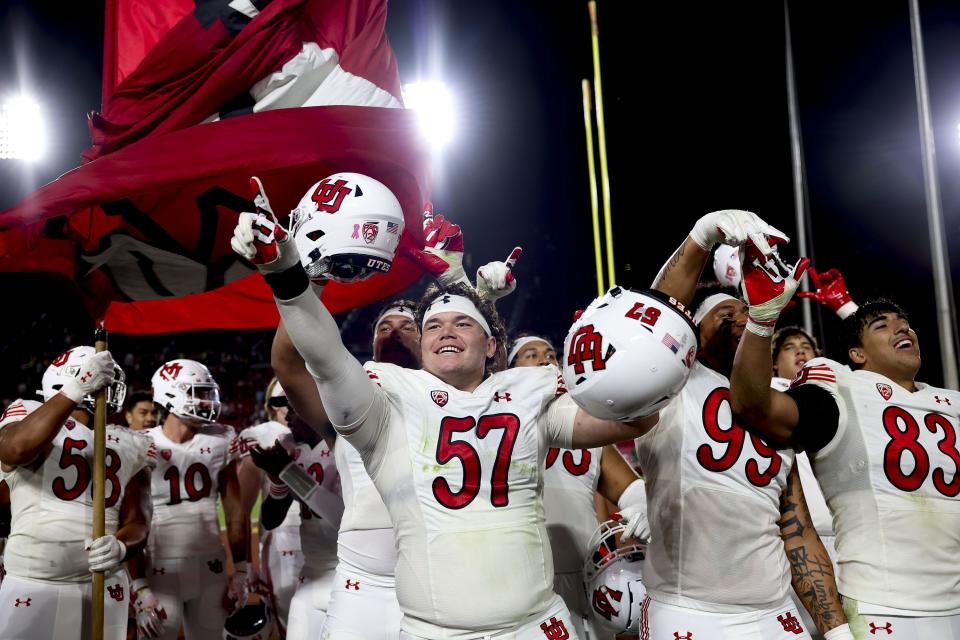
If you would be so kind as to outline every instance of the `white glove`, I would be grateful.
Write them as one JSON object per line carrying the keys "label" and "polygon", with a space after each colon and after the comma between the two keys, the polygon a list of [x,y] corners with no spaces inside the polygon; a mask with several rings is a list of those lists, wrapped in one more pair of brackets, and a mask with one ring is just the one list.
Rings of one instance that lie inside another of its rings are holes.
{"label": "white glove", "polygon": [[247,561],[235,563],[234,573],[229,582],[225,596],[227,602],[225,608],[228,612],[233,613],[246,605],[249,592],[249,567]]}
{"label": "white glove", "polygon": [[[154,639],[160,638],[164,630],[164,621],[167,615],[158,598],[154,595],[144,579],[135,580],[132,589],[134,593],[134,606],[138,631],[141,638]],[[138,588],[139,583],[145,585]]]}
{"label": "white glove", "polygon": [[856,640],[850,629],[848,624],[844,624],[824,632],[824,640]]}
{"label": "white glove", "polygon": [[85,547],[88,551],[88,563],[90,572],[106,572],[121,564],[126,554],[126,545],[113,535],[107,535],[93,540],[87,539]]}
{"label": "white glove", "polygon": [[787,243],[790,239],[780,231],[765,222],[752,212],[739,210],[722,210],[706,214],[697,221],[689,235],[703,249],[709,251],[717,244],[722,243],[733,246],[739,246],[745,243],[748,239],[752,240],[765,256],[773,251],[765,236],[778,238]]}
{"label": "white glove", "polygon": [[85,396],[95,393],[102,388],[111,384],[115,381],[115,370],[116,364],[108,350],[94,354],[82,362],[80,370],[75,377],[68,380],[63,384],[59,392],[78,404],[82,402]]}
{"label": "white glove", "polygon": [[269,273],[283,271],[297,263],[299,258],[295,243],[291,241],[294,236],[279,225],[258,177],[252,177],[250,182],[254,195],[254,202],[257,208],[257,213],[244,212],[240,214],[231,242],[233,251],[256,265],[260,271]]}
{"label": "white glove", "polygon": [[476,275],[476,288],[479,296],[484,299],[495,301],[512,293],[516,287],[516,280],[512,273],[512,269],[522,252],[522,247],[515,247],[505,261],[494,261],[480,267]]}
{"label": "white glove", "polygon": [[638,540],[648,540],[651,532],[649,523],[646,514],[647,507],[644,481],[638,478],[623,491],[618,502],[619,512],[619,522],[624,525],[624,530],[621,535],[621,539],[634,538]]}

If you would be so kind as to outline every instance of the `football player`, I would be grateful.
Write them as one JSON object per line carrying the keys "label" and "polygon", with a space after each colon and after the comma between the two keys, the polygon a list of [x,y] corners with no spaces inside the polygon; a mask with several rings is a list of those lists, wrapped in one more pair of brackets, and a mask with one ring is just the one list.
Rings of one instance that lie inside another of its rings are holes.
{"label": "football player", "polygon": [[151,393],[145,392],[134,392],[126,400],[124,411],[125,419],[128,427],[135,431],[140,431],[153,428],[157,425],[158,412]]}
{"label": "football player", "polygon": [[[549,449],[545,462],[543,501],[545,518],[554,564],[554,589],[564,600],[571,612],[578,635],[583,638],[611,638],[615,635],[594,626],[593,615],[601,616],[608,624],[612,619],[611,611],[618,603],[600,607],[601,597],[596,599],[598,609],[592,612],[593,594],[584,593],[583,569],[593,533],[597,527],[595,496],[599,494],[619,507],[627,523],[621,533],[624,539],[636,537],[644,540],[650,535],[646,521],[646,496],[643,482],[613,444],[602,447],[576,450]],[[557,365],[556,352],[548,340],[533,334],[516,338],[507,357],[512,367]],[[634,590],[638,595],[643,593],[642,587]]]}
{"label": "football player", "polygon": [[[288,334],[316,380],[326,413],[338,433],[355,447],[389,511],[398,540],[397,595],[404,614],[401,638],[449,637],[476,638],[507,632],[518,638],[576,637],[566,605],[552,590],[553,572],[540,501],[543,464],[548,447],[577,448],[597,446],[632,437],[649,419],[632,424],[594,419],[566,398],[555,367],[518,368],[488,376],[504,332],[491,305],[466,286],[443,288],[424,297],[416,315],[421,331],[421,370],[411,370],[381,363],[368,363],[365,370],[344,348],[334,320],[311,287],[308,274],[324,273],[345,247],[363,249],[348,236],[352,221],[366,219],[362,207],[349,216],[341,209],[339,227],[327,235],[327,251],[305,256],[306,269],[289,238],[279,237],[275,220],[265,236],[255,214],[241,214],[231,245],[266,274]],[[389,207],[399,213],[399,204],[391,193]],[[508,566],[511,580],[503,580],[503,568]],[[362,193],[378,188],[367,183]],[[354,193],[354,182],[342,186]]]}
{"label": "football player", "polygon": [[43,403],[22,399],[9,405],[0,420],[0,476],[9,486],[13,513],[12,528],[5,555],[6,577],[0,587],[0,638],[12,640],[75,638],[89,638],[91,623],[91,571],[102,571],[105,575],[104,614],[104,637],[119,640],[126,637],[129,582],[122,565],[127,556],[138,551],[146,541],[150,517],[149,483],[155,454],[149,437],[111,424],[106,431],[106,535],[91,542],[93,429],[94,393],[107,386],[108,414],[121,408],[125,391],[122,372],[108,352],[95,353],[94,348],[81,345],[56,357],[43,375],[42,386]]}
{"label": "football player", "polygon": [[[287,510],[285,519],[266,530],[261,528],[260,548],[250,552],[259,554],[261,571],[261,587],[268,595],[275,623],[281,633],[285,633],[290,603],[297,586],[303,562],[300,540],[300,518],[299,509]],[[269,495],[269,484],[262,471],[249,456],[250,448],[256,445],[267,448],[272,447],[278,439],[287,439],[290,435],[287,420],[289,408],[287,398],[280,383],[274,378],[267,387],[264,404],[269,421],[249,427],[240,432],[240,462],[238,472],[245,513],[250,513],[258,497]]]}
{"label": "football player", "polygon": [[[182,624],[186,640],[221,638],[226,615],[246,605],[248,590],[248,551],[249,517],[243,512],[237,473],[238,442],[232,428],[216,423],[220,408],[219,387],[206,366],[194,360],[176,359],[163,364],[152,377],[153,398],[164,414],[160,425],[146,432],[152,438],[158,453],[152,485],[153,518],[145,563],[137,559],[131,565],[139,626],[145,636],[176,640]],[[228,580],[226,555],[221,540],[217,514],[218,495],[226,515],[227,535],[235,570]]]}
{"label": "football player", "polygon": [[302,548],[302,567],[290,605],[286,636],[289,640],[303,640],[319,637],[325,621],[337,564],[337,540],[344,509],[339,479],[332,451],[316,432],[294,413],[288,413],[291,435],[276,440],[273,446],[265,448],[258,444],[251,446],[250,457],[268,476],[268,492],[262,508],[261,520],[265,529],[269,531],[283,523],[295,498],[300,516],[299,538]]}
{"label": "football player", "polygon": [[[830,560],[810,521],[791,450],[777,451],[758,437],[751,437],[731,419],[728,376],[747,320],[745,304],[723,290],[695,289],[713,247],[721,242],[740,246],[750,238],[770,251],[765,236],[783,236],[749,211],[725,210],[704,215],[657,275],[653,288],[696,310],[693,319],[699,338],[691,373],[681,393],[661,412],[659,424],[637,440],[637,453],[647,481],[651,538],[643,576],[649,599],[645,604],[645,621],[651,637],[692,635],[700,640],[782,640],[809,637],[790,598],[790,582],[827,638],[851,638],[837,594]],[[768,377],[771,370],[769,344],[763,369]]]}
{"label": "football player", "polygon": [[758,365],[770,352],[771,327],[796,290],[805,261],[787,269],[748,250],[744,260],[743,290],[749,305],[749,319],[733,370],[731,403],[739,422],[777,447],[800,447],[809,452],[814,472],[824,492],[833,517],[844,605],[858,638],[881,636],[893,640],[916,640],[934,637],[949,640],[960,638],[960,576],[952,561],[960,550],[960,458],[957,448],[957,425],[960,418],[960,394],[916,381],[921,364],[919,341],[904,310],[889,300],[874,300],[856,308],[842,321],[841,336],[845,363],[816,357],[805,364],[786,393],[770,388],[769,370]]}

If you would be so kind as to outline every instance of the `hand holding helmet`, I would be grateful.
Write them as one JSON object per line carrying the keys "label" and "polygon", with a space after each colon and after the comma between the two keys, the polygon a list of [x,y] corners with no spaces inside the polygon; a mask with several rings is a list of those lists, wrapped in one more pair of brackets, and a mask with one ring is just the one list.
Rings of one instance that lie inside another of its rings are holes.
{"label": "hand holding helmet", "polygon": [[94,394],[105,386],[113,384],[115,380],[115,370],[118,366],[109,351],[102,351],[85,358],[81,364],[75,376],[64,381],[60,393],[78,404],[82,402],[85,396]]}

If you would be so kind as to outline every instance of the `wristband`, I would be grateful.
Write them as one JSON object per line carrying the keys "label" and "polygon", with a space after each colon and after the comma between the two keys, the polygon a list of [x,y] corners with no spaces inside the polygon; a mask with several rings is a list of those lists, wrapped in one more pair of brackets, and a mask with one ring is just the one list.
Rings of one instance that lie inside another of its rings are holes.
{"label": "wristband", "polygon": [[141,590],[145,588],[149,588],[149,584],[147,579],[143,578],[138,578],[133,580],[131,585],[131,589],[134,594],[137,594]]}
{"label": "wristband", "polygon": [[269,483],[269,496],[274,499],[282,499],[288,496],[290,491],[289,487],[284,484],[278,484],[270,480]]}
{"label": "wristband", "polygon": [[825,640],[855,640],[848,624],[844,624],[829,630],[824,633]]}
{"label": "wristband", "polygon": [[776,320],[768,324],[759,322],[754,320],[748,316],[746,327],[746,330],[760,337],[769,338],[774,334],[775,330]]}
{"label": "wristband", "polygon": [[281,472],[279,477],[293,492],[298,497],[306,501],[310,496],[319,486],[315,479],[294,462],[290,462]]}
{"label": "wristband", "polygon": [[850,300],[839,307],[836,311],[837,315],[842,319],[844,319],[853,314],[857,311],[859,307],[854,301]]}
{"label": "wristband", "polygon": [[247,561],[234,562],[234,574],[244,573],[244,574],[248,573],[249,565]]}
{"label": "wristband", "polygon": [[298,259],[297,263],[284,270],[276,272],[264,272],[263,277],[270,287],[275,298],[282,301],[292,300],[308,289],[310,281],[302,265]]}

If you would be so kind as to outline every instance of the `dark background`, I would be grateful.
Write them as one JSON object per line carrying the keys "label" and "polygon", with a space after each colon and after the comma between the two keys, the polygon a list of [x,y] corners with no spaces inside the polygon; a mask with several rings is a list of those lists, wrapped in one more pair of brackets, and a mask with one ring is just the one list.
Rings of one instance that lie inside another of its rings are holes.
{"label": "dark background", "polygon": [[[511,329],[539,331],[561,341],[575,309],[584,307],[596,292],[580,82],[593,76],[586,2],[428,1],[393,0],[387,27],[405,83],[440,72],[459,100],[459,128],[433,183],[436,208],[464,226],[468,272],[522,244],[525,251],[516,269],[521,288],[499,305]],[[784,58],[783,6],[776,2],[631,3],[599,1],[600,42],[618,283],[645,287],[700,214],[723,208],[751,209],[790,235],[795,233]],[[921,338],[924,360],[920,379],[942,384],[906,0],[840,4],[818,0],[790,3],[815,266],[841,268],[856,300],[888,295],[905,305]],[[103,6],[42,0],[8,0],[0,6],[0,91],[13,92],[19,85],[40,100],[53,135],[46,160],[32,167],[0,161],[0,206],[10,206],[34,188],[76,165],[80,151],[89,145],[84,113],[100,106]],[[88,342],[91,321],[68,292],[39,275],[0,274],[7,301],[0,347],[0,400],[32,390],[49,359],[71,343]],[[960,135],[960,2],[921,1],[945,224],[954,282],[960,278]],[[237,397],[250,398],[235,413],[244,415],[268,375],[268,333],[212,333],[146,339],[112,336],[112,349],[131,363],[134,386],[143,386],[163,359],[180,355],[204,359]],[[369,348],[369,309],[344,317],[346,341],[361,358]],[[838,323],[828,311],[819,322],[829,352]],[[800,322],[796,310],[782,322]]]}

